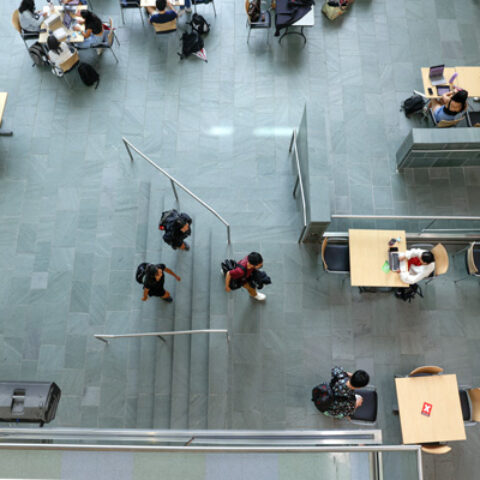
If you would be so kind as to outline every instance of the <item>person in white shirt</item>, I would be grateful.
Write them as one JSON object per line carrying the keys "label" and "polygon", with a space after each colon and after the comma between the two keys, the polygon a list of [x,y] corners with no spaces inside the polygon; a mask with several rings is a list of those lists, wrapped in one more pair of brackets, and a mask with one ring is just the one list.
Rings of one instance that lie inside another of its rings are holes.
{"label": "person in white shirt", "polygon": [[18,10],[19,12],[19,20],[21,28],[26,31],[31,32],[39,32],[42,24],[48,12],[35,12],[35,4],[34,0],[22,0]]}
{"label": "person in white shirt", "polygon": [[60,66],[74,55],[76,51],[75,49],[71,49],[64,41],[60,43],[54,35],[49,35],[47,40],[48,52],[48,56],[54,66],[60,69]]}
{"label": "person in white shirt", "polygon": [[416,248],[405,251],[404,253],[399,253],[400,267],[400,277],[403,282],[409,284],[414,284],[427,277],[435,270],[434,256],[431,251]]}

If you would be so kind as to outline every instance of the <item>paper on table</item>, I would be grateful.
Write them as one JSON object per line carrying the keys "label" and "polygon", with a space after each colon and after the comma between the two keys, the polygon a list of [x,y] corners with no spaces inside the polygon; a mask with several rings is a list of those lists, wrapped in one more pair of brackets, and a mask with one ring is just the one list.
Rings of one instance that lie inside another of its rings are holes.
{"label": "paper on table", "polygon": [[388,261],[386,260],[382,267],[382,269],[384,273],[388,273],[390,270],[390,266]]}

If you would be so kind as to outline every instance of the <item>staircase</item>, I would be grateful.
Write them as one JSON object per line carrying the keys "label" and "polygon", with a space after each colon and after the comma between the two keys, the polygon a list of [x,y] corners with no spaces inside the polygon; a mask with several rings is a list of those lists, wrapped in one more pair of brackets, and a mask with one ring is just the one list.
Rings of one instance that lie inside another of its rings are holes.
{"label": "staircase", "polygon": [[[155,337],[128,340],[138,344],[137,404],[135,422],[136,428],[183,429],[228,428],[231,424],[231,410],[227,406],[230,363],[229,347],[223,334],[197,334],[165,337],[165,342]],[[144,258],[137,258],[138,262],[163,263],[181,277],[181,282],[177,282],[171,275],[166,274],[165,287],[175,299],[171,304],[152,296],[147,302],[140,302],[142,286],[138,285],[138,298],[132,300],[139,303],[140,315],[137,332],[170,331],[216,328],[231,329],[230,300],[223,288],[223,278],[220,274],[220,262],[228,256],[225,236],[216,234],[221,229],[210,222],[210,214],[197,204],[181,198],[182,204],[181,209],[193,217],[192,236],[187,240],[191,247],[190,251],[174,250],[163,242],[158,224],[162,211],[176,207],[173,194],[158,187],[152,181],[150,188],[145,253]]]}

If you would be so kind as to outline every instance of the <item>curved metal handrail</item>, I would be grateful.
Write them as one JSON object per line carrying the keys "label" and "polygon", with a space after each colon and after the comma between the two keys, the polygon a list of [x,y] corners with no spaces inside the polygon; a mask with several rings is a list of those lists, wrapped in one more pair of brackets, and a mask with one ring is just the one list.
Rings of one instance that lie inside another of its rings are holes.
{"label": "curved metal handrail", "polygon": [[296,190],[299,185],[300,188],[301,200],[302,204],[303,226],[301,234],[298,241],[299,243],[302,240],[307,224],[306,201],[303,183],[303,180],[300,167],[300,163],[298,154],[297,141],[297,136],[296,129],[293,129],[292,135],[289,148],[289,153],[291,153],[293,148],[294,153],[295,157],[295,161],[297,172],[297,177],[294,188],[293,192],[293,196],[295,199]]}
{"label": "curved metal handrail", "polygon": [[159,166],[139,150],[130,142],[125,137],[121,137],[132,162],[134,161],[130,148],[134,150],[139,155],[169,179],[177,202],[179,202],[178,195],[175,186],[176,185],[184,191],[209,211],[224,224],[227,230],[227,240],[228,244],[231,244],[230,224],[217,212],[209,205],[192,192],[167,172]]}
{"label": "curved metal handrail", "polygon": [[230,340],[228,330],[224,329],[204,329],[200,330],[171,331],[167,332],[149,332],[143,333],[121,334],[94,334],[94,337],[108,344],[109,343],[107,339],[124,338],[149,337],[155,336],[160,338],[164,341],[163,336],[187,335],[200,334],[221,333],[226,335],[227,342],[231,341]]}

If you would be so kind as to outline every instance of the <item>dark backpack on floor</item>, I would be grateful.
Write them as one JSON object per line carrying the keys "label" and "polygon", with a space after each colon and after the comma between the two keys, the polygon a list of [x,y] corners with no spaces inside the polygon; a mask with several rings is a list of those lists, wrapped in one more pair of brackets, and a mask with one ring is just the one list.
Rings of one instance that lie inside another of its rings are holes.
{"label": "dark backpack on floor", "polygon": [[144,277],[146,272],[146,269],[149,264],[147,263],[140,263],[142,264],[138,265],[135,276],[136,281],[140,284],[143,284]]}
{"label": "dark backpack on floor", "polygon": [[195,12],[192,16],[192,20],[187,24],[191,25],[192,29],[200,34],[205,34],[209,32],[210,30],[210,24],[206,21],[204,17],[196,13]]}
{"label": "dark backpack on floor", "polygon": [[95,89],[97,89],[99,82],[100,77],[97,71],[89,64],[83,62],[78,65],[78,72],[83,83],[87,86],[93,86],[95,83]]}
{"label": "dark backpack on floor", "polygon": [[185,58],[192,54],[200,51],[204,46],[203,40],[198,33],[194,30],[190,33],[184,33],[181,38],[182,40],[182,52],[183,53],[179,54],[181,59]]}
{"label": "dark backpack on floor", "polygon": [[313,388],[312,393],[312,400],[319,411],[323,413],[329,409],[333,403],[334,399],[334,393],[329,383],[322,383]]}
{"label": "dark backpack on floor", "polygon": [[425,105],[424,99],[419,95],[413,95],[405,100],[402,104],[401,107],[407,117],[422,110]]}
{"label": "dark backpack on floor", "polygon": [[422,298],[423,298],[423,294],[421,288],[418,284],[413,284],[408,287],[404,288],[397,288],[395,291],[395,296],[400,299],[404,301],[408,301],[410,304],[413,299],[414,299],[416,295],[418,295]]}
{"label": "dark backpack on floor", "polygon": [[48,64],[47,56],[46,56],[44,51],[40,43],[39,42],[35,42],[34,44],[29,47],[28,51],[31,58],[33,62],[33,66],[43,66]]}

